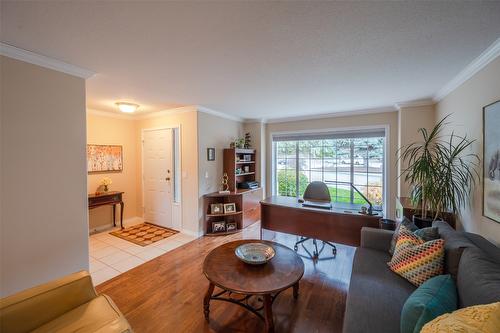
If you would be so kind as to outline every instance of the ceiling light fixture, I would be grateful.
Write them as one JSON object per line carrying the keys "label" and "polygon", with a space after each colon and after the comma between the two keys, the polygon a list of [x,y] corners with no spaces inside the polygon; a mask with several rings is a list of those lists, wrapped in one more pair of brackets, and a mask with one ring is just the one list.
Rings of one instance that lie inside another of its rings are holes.
{"label": "ceiling light fixture", "polygon": [[139,107],[139,105],[137,104],[125,102],[118,102],[114,103],[116,104],[121,112],[128,113],[132,113],[136,111]]}

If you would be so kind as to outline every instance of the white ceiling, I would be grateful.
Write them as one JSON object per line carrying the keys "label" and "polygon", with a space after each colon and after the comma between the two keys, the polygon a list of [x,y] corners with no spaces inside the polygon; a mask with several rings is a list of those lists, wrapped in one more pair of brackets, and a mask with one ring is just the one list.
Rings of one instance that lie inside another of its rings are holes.
{"label": "white ceiling", "polygon": [[114,102],[118,100],[132,101],[141,105],[140,112],[157,111],[183,105],[196,104],[231,115],[255,119],[310,115],[390,106],[397,102],[430,98],[500,36],[500,2],[265,2],[234,2],[230,3],[198,2],[47,2],[1,2],[1,41],[95,71],[97,75],[87,81],[87,103],[89,108],[116,111]]}

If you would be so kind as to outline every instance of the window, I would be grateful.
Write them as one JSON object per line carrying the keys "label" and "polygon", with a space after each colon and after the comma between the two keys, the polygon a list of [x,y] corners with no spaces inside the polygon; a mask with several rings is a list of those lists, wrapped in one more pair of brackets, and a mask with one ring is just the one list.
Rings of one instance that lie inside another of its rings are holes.
{"label": "window", "polygon": [[348,184],[351,183],[371,201],[376,209],[382,209],[384,197],[384,161],[385,131],[380,130],[362,133],[334,133],[283,135],[273,135],[274,163],[274,194],[282,196],[302,196],[308,184],[313,181],[324,181],[329,188],[333,202],[361,205],[367,202]]}

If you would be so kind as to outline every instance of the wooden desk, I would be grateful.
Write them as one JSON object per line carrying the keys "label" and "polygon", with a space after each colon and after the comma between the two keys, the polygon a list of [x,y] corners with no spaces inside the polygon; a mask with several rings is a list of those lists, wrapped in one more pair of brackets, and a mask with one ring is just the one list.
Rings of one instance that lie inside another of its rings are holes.
{"label": "wooden desk", "polygon": [[110,192],[105,192],[97,194],[88,194],[88,204],[89,210],[98,207],[106,205],[113,205],[113,225],[116,226],[116,220],[115,218],[116,214],[115,209],[117,204],[120,204],[121,209],[120,220],[120,225],[123,230],[123,219],[124,203],[122,199],[122,194],[125,192],[112,191],[108,191]]}
{"label": "wooden desk", "polygon": [[261,228],[282,232],[329,241],[355,246],[360,246],[361,227],[368,227],[379,228],[379,219],[383,216],[371,216],[360,214],[356,210],[347,212],[343,209],[334,207],[332,210],[328,210],[316,208],[304,207],[299,203],[295,197],[289,197],[273,196],[261,201]]}

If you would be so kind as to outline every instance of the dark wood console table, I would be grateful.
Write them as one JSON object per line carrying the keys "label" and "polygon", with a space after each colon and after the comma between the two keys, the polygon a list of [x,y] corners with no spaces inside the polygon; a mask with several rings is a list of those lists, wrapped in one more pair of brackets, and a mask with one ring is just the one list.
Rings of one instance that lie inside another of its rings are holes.
{"label": "dark wood console table", "polygon": [[105,192],[97,194],[88,194],[88,204],[89,210],[100,206],[109,205],[113,205],[113,225],[116,226],[116,205],[119,204],[121,208],[120,213],[120,225],[123,230],[123,219],[124,203],[122,199],[122,194],[125,192],[112,191],[108,191],[110,192]]}

